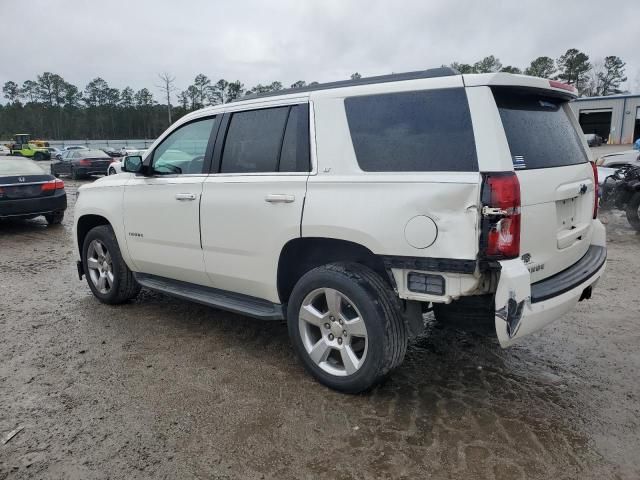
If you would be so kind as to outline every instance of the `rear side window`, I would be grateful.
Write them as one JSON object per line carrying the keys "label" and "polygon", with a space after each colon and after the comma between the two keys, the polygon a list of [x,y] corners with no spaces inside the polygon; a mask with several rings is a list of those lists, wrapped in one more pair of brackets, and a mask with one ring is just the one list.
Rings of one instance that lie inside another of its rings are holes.
{"label": "rear side window", "polygon": [[359,166],[363,171],[478,171],[473,131],[467,99],[463,88],[405,92],[345,98],[345,108],[353,145]]}
{"label": "rear side window", "polygon": [[234,113],[231,118],[222,156],[221,173],[227,173],[276,172],[278,160],[288,114],[289,107],[275,108]]}
{"label": "rear side window", "polygon": [[309,144],[309,124],[308,105],[296,105],[291,108],[283,141],[279,164],[278,171],[283,172],[308,172],[310,169]]}
{"label": "rear side window", "polygon": [[309,146],[308,105],[294,105],[267,109],[239,112],[232,114],[225,141],[221,164],[221,173],[289,172],[309,172]]}
{"label": "rear side window", "polygon": [[557,167],[583,163],[588,161],[578,133],[571,122],[564,108],[566,102],[561,100],[528,93],[518,90],[495,88],[493,92],[510,149],[515,169],[533,169]]}

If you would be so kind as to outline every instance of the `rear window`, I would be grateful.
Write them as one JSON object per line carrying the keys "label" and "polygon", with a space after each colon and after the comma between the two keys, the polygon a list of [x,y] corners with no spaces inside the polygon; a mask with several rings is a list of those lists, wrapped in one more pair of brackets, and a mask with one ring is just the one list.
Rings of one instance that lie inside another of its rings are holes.
{"label": "rear window", "polygon": [[106,153],[100,150],[79,150],[75,152],[75,157],[73,158],[110,158]]}
{"label": "rear window", "polygon": [[478,169],[472,125],[466,95],[463,88],[403,92],[345,98],[345,109],[355,152],[360,168],[365,171],[474,171]]}
{"label": "rear window", "polygon": [[515,169],[533,169],[557,167],[579,164],[588,161],[578,133],[571,122],[564,108],[566,101],[505,89],[494,89],[493,91],[510,149]]}
{"label": "rear window", "polygon": [[46,175],[45,171],[37,164],[33,161],[22,158],[13,159],[9,158],[0,159],[0,176],[30,175]]}

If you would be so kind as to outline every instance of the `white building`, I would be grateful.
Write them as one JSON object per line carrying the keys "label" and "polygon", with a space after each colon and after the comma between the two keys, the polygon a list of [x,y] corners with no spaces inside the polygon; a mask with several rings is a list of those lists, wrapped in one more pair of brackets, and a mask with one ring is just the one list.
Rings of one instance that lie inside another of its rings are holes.
{"label": "white building", "polygon": [[601,136],[605,142],[613,144],[629,144],[640,138],[640,95],[616,95],[612,96],[579,98],[570,104],[578,118],[584,133],[595,133]]}

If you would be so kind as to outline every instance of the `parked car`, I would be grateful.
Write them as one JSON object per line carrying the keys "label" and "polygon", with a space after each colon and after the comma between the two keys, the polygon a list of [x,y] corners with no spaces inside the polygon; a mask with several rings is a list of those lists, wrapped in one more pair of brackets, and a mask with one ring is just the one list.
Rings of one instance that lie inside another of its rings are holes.
{"label": "parked car", "polygon": [[603,138],[600,136],[596,134],[590,133],[592,134],[585,134],[585,137],[587,141],[588,146],[592,147],[597,146],[601,146],[603,142]]}
{"label": "parked car", "polygon": [[52,162],[50,167],[52,175],[56,176],[65,175],[69,176],[74,180],[92,175],[106,175],[108,167],[112,160],[107,154],[100,150],[77,149],[75,150],[69,150],[64,152],[59,160]]}
{"label": "parked car", "polygon": [[122,157],[122,154],[120,150],[117,150],[113,148],[107,147],[109,148],[102,148],[101,150],[111,157],[114,158],[118,158]]}
{"label": "parked car", "polygon": [[602,156],[597,159],[596,164],[600,166],[612,168],[617,168],[626,165],[640,165],[640,151],[633,149],[624,151],[607,154]]}
{"label": "parked car", "polygon": [[61,150],[55,147],[47,147],[47,149],[50,153],[52,159],[60,159],[63,152],[63,150]]}
{"label": "parked car", "polygon": [[44,216],[48,224],[52,225],[62,223],[67,205],[66,193],[63,182],[48,174],[32,160],[24,158],[8,157],[0,157],[0,218],[30,219],[40,216]]}
{"label": "parked car", "polygon": [[462,75],[451,69],[442,68],[277,92],[200,110],[183,116],[153,143],[147,156],[127,156],[122,175],[100,179],[79,189],[73,233],[78,270],[97,299],[108,304],[123,303],[137,295],[141,287],[262,319],[286,319],[292,345],[308,372],[323,384],[346,393],[369,389],[403,361],[409,337],[424,332],[423,312],[432,309],[440,323],[463,319],[494,324],[499,343],[505,348],[572,310],[580,300],[588,299],[606,264],[605,228],[597,218],[596,170],[569,104],[577,90],[560,82],[503,73]]}
{"label": "parked car", "polygon": [[69,146],[64,147],[65,152],[66,151],[71,150],[89,150],[89,148],[85,146],[79,145],[71,145]]}
{"label": "parked car", "polygon": [[7,156],[11,155],[11,151],[10,150],[7,146],[3,145],[0,145],[0,156]]}
{"label": "parked car", "polygon": [[109,166],[107,175],[111,175],[118,174],[122,172],[122,166],[124,162],[128,156],[139,156],[144,157],[147,151],[148,150],[131,150],[131,153],[124,156],[118,161],[113,161]]}

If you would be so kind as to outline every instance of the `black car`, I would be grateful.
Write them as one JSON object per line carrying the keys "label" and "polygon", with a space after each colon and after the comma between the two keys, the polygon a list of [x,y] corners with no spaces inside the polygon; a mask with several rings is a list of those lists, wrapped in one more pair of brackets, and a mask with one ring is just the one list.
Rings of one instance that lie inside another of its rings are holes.
{"label": "black car", "polygon": [[67,200],[63,182],[48,174],[33,161],[24,158],[6,157],[0,157],[0,219],[7,218],[28,219],[43,215],[50,225],[61,223],[67,206]]}
{"label": "black car", "polygon": [[74,180],[92,175],[106,175],[109,165],[113,161],[111,157],[101,150],[79,149],[73,150],[65,151],[60,159],[55,161],[51,165],[51,174],[57,177],[61,175],[65,175],[70,176]]}

